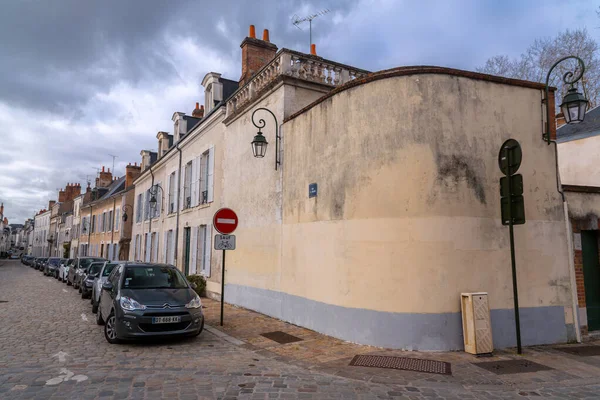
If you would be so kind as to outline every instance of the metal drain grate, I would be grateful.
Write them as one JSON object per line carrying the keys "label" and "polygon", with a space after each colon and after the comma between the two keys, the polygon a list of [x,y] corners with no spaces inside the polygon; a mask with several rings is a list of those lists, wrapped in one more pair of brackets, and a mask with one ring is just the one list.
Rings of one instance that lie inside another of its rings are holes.
{"label": "metal drain grate", "polygon": [[509,374],[525,373],[552,370],[552,368],[527,360],[504,360],[498,361],[476,363],[472,363],[474,365],[494,373],[498,375]]}
{"label": "metal drain grate", "polygon": [[296,342],[304,340],[302,339],[294,336],[281,331],[273,331],[275,332],[270,332],[261,334],[261,336],[265,337],[278,343],[283,344],[293,343]]}
{"label": "metal drain grate", "polygon": [[569,347],[555,347],[554,349],[559,351],[568,353],[573,355],[582,356],[600,356],[600,346],[571,346]]}
{"label": "metal drain grate", "polygon": [[6,303],[9,301],[0,300],[0,303]]}
{"label": "metal drain grate", "polygon": [[443,374],[451,375],[451,364],[446,362],[437,361],[412,358],[388,356],[358,355],[351,360],[349,366],[358,366],[382,368],[405,370],[410,371]]}

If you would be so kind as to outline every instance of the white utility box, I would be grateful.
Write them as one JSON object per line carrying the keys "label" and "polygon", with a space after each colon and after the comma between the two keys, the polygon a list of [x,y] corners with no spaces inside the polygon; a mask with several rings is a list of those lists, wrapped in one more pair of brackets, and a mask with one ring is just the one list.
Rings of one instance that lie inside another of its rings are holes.
{"label": "white utility box", "polygon": [[488,300],[488,293],[484,292],[478,292],[474,293],[461,293],[461,305],[463,329],[465,352],[473,354],[485,354],[493,352],[493,345],[490,312]]}

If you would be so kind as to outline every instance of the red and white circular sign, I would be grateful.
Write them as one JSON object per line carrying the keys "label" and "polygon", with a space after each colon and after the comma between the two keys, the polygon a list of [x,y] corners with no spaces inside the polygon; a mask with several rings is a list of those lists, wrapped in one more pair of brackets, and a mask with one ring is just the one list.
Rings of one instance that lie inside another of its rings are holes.
{"label": "red and white circular sign", "polygon": [[236,230],[238,223],[238,218],[235,212],[228,208],[223,208],[218,210],[215,214],[213,218],[213,224],[215,228],[219,233],[224,234],[230,234]]}

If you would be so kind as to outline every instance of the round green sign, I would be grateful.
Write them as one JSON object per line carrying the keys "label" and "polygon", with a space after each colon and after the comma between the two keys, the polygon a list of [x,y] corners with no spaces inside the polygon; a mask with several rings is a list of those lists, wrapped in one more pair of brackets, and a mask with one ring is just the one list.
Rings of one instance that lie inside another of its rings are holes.
{"label": "round green sign", "polygon": [[510,176],[516,173],[521,165],[522,157],[522,152],[520,144],[514,139],[509,139],[504,142],[500,149],[498,156],[498,161],[500,170],[506,175]]}

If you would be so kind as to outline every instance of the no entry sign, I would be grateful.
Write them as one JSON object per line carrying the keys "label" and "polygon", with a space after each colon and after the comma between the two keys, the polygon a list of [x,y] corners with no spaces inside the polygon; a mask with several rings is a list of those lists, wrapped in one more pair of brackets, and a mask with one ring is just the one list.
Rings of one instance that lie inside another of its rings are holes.
{"label": "no entry sign", "polygon": [[213,218],[213,225],[219,233],[227,235],[233,233],[237,227],[238,223],[238,218],[235,212],[228,208],[223,208],[218,210],[215,214]]}

